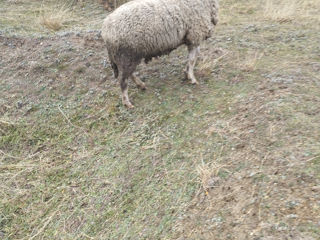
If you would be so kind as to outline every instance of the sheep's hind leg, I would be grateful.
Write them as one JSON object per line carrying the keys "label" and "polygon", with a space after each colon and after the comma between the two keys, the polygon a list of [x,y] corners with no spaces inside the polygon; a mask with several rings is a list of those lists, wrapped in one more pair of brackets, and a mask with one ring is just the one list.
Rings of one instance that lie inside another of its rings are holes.
{"label": "sheep's hind leg", "polygon": [[192,81],[190,82],[193,84],[199,84],[194,75],[194,69],[198,55],[200,52],[200,46],[188,46],[189,55],[188,56],[188,63],[186,72],[187,76],[188,79]]}
{"label": "sheep's hind leg", "polygon": [[128,86],[127,79],[124,75],[122,71],[119,74],[120,85],[122,93],[122,102],[126,107],[130,108],[134,108],[134,107],[130,101],[128,95]]}
{"label": "sheep's hind leg", "polygon": [[146,88],[145,83],[140,80],[140,78],[138,78],[135,74],[134,72],[131,76],[131,78],[136,84],[140,89],[145,90],[146,90]]}

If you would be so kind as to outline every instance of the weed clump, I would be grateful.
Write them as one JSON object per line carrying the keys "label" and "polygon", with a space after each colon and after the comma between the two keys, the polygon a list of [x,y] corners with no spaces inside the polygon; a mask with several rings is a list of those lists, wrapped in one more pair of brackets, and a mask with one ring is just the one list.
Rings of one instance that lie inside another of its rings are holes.
{"label": "weed clump", "polygon": [[72,13],[69,7],[64,5],[60,6],[56,6],[52,5],[54,6],[43,7],[40,11],[39,20],[40,24],[50,30],[54,31],[58,31],[63,28],[68,21],[72,18]]}

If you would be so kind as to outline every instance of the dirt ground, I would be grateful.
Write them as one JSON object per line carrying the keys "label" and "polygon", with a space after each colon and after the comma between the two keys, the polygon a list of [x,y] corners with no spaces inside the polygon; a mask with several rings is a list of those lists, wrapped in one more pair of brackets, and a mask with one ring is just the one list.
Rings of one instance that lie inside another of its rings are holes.
{"label": "dirt ground", "polygon": [[[287,11],[272,11],[274,1],[221,1],[221,19],[214,36],[201,46],[202,52],[195,71],[200,86],[193,86],[184,80],[183,70],[186,62],[186,50],[183,46],[169,55],[139,66],[138,73],[149,89],[144,92],[129,83],[129,94],[136,108],[130,111],[121,105],[119,84],[113,77],[99,29],[99,21],[108,13],[94,3],[89,2],[73,7],[73,21],[65,23],[59,31],[53,33],[42,26],[31,26],[29,21],[21,21],[21,27],[15,22],[15,15],[38,17],[32,9],[39,5],[39,1],[1,1],[0,9],[4,17],[0,22],[0,239],[257,239],[320,239],[320,4],[313,0],[282,2]],[[76,17],[85,13],[87,18]]]}

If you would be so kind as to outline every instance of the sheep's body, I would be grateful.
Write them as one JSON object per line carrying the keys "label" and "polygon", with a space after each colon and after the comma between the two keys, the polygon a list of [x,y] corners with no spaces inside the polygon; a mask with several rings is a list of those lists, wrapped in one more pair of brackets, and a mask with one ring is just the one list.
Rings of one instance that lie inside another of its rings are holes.
{"label": "sheep's body", "polygon": [[189,70],[188,76],[193,83],[197,83],[193,75],[193,68],[199,45],[202,41],[210,37],[217,22],[218,4],[217,0],[133,0],[123,5],[106,17],[103,24],[102,35],[107,47],[110,61],[115,73],[115,76],[120,78],[124,104],[131,108],[132,106],[127,96],[127,86],[126,79],[130,77],[141,87],[145,88],[143,83],[132,74],[143,58],[147,62],[153,58],[168,53],[181,45],[186,44],[190,50],[190,55]]}

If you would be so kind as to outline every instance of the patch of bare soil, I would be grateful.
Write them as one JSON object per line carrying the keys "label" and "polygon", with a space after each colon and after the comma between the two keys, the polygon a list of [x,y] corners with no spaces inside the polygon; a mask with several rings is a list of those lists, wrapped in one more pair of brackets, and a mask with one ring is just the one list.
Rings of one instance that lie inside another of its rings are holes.
{"label": "patch of bare soil", "polygon": [[60,99],[72,97],[80,91],[90,91],[94,93],[98,87],[103,87],[106,80],[109,80],[108,85],[115,83],[113,79],[112,72],[108,72],[110,68],[104,69],[108,64],[101,37],[99,31],[91,31],[80,33],[65,33],[52,37],[41,37],[37,38],[27,37],[8,37],[0,35],[0,46],[1,52],[0,65],[1,67],[0,74],[2,86],[6,86],[5,93],[2,97],[1,102],[0,114],[4,114],[7,109],[10,109],[11,114],[16,110],[17,118],[21,112],[27,113],[35,105],[43,101],[47,101],[51,98],[60,98]]}

